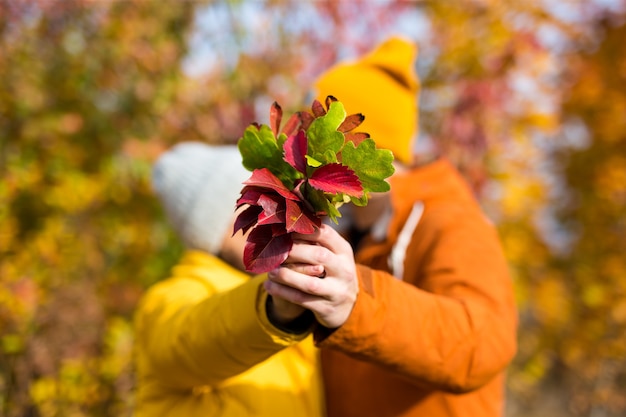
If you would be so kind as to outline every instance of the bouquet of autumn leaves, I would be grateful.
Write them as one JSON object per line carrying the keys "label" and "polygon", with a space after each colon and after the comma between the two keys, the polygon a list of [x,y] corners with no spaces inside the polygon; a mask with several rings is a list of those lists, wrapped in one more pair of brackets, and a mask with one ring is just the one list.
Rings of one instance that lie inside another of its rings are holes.
{"label": "bouquet of autumn leaves", "polygon": [[285,261],[293,244],[292,233],[312,234],[322,225],[322,219],[327,215],[335,224],[341,215],[338,209],[342,204],[350,202],[359,206],[367,205],[369,192],[383,192],[389,190],[389,184],[384,180],[394,172],[392,151],[375,148],[375,143],[367,133],[353,131],[365,120],[362,114],[347,115],[342,103],[330,95],[323,105],[315,99],[310,112],[304,111],[293,114],[281,129],[282,108],[274,102],[270,111],[270,126],[253,124],[248,127],[237,143],[244,167],[253,173],[245,182],[236,206],[238,210],[247,205],[236,218],[233,235],[241,229],[245,234],[250,230],[244,251],[244,263],[248,271],[255,273],[267,272],[277,267]]}

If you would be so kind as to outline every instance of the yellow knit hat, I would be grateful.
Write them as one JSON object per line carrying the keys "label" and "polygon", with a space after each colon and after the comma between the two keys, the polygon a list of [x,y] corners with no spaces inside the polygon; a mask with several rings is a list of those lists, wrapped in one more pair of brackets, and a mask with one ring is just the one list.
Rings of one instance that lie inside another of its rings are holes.
{"label": "yellow knit hat", "polygon": [[358,130],[369,133],[379,147],[391,150],[397,160],[409,164],[413,158],[413,141],[416,136],[418,119],[417,106],[417,94],[419,90],[419,82],[413,65],[417,56],[417,48],[415,44],[398,37],[393,37],[380,44],[371,52],[355,62],[341,63],[333,67],[319,77],[315,84],[316,98],[323,103],[327,95],[332,95],[342,102],[348,114],[362,113],[366,118]]}

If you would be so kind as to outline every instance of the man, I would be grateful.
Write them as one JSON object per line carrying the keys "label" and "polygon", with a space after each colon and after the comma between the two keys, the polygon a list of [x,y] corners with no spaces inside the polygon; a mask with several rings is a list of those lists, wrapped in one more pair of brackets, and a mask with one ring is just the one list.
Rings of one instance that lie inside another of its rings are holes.
{"label": "man", "polygon": [[325,269],[325,279],[317,279],[284,266],[270,272],[265,287],[270,294],[312,309],[321,325],[315,331],[315,342],[322,350],[323,381],[329,417],[454,416],[491,417],[502,416],[504,408],[504,372],[516,349],[516,314],[512,284],[496,231],[484,215],[465,182],[448,161],[439,158],[423,166],[416,166],[413,141],[417,133],[417,77],[414,71],[415,46],[405,40],[392,38],[356,62],[339,64],[321,76],[316,85],[318,97],[334,96],[346,106],[348,114],[360,112],[366,116],[361,130],[368,132],[380,148],[391,149],[396,157],[396,173],[390,178],[391,192],[373,197],[368,207],[353,207],[350,216],[363,239],[352,242],[356,253],[337,232],[325,225],[313,235],[299,235],[286,263],[322,265]]}

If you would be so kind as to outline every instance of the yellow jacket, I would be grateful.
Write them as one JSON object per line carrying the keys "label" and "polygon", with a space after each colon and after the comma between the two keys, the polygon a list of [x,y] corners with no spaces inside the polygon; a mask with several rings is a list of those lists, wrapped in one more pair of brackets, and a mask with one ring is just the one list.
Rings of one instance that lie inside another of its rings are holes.
{"label": "yellow jacket", "polygon": [[322,398],[318,365],[318,356],[309,333],[298,335],[283,332],[272,325],[266,316],[265,303],[268,295],[262,288],[263,276],[253,278],[231,267],[216,257],[200,252],[188,252],[173,270],[173,276],[153,286],[142,299],[136,314],[136,357],[138,384],[135,417],[169,416],[201,417],[248,416],[268,417],[285,416],[317,417],[322,415]]}

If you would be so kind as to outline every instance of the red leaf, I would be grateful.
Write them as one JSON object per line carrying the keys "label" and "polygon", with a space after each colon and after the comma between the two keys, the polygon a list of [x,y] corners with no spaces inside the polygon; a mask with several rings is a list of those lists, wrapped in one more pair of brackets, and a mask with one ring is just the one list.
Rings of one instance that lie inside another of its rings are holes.
{"label": "red leaf", "polygon": [[242,190],[239,198],[236,203],[236,209],[246,204],[254,205],[258,205],[258,201],[259,197],[265,193],[264,188],[249,186],[245,186]]}
{"label": "red leaf", "polygon": [[314,100],[312,104],[311,109],[313,114],[316,118],[324,116],[326,113],[326,111],[324,107],[318,100]]}
{"label": "red leaf", "polygon": [[237,231],[242,230],[244,234],[252,227],[254,227],[257,223],[259,214],[261,214],[263,210],[261,206],[250,206],[241,212],[237,217],[235,221],[232,235],[236,235]]}
{"label": "red leaf", "polygon": [[259,214],[258,219],[258,224],[261,225],[279,223],[285,223],[285,201],[288,201],[275,193],[261,195],[257,202],[262,208],[262,213]]}
{"label": "red leaf", "polygon": [[262,168],[260,169],[256,169],[252,172],[252,176],[248,180],[244,181],[244,184],[257,187],[268,188],[275,191],[287,199],[296,200],[300,199],[293,193],[267,168]]}
{"label": "red leaf", "polygon": [[363,187],[356,174],[349,167],[336,163],[322,166],[313,172],[313,174],[308,181],[311,186],[321,191],[335,194],[338,193],[343,193],[350,196],[359,197],[363,194]]}
{"label": "red leaf", "polygon": [[271,129],[274,134],[274,137],[278,135],[281,122],[282,118],[282,109],[277,102],[273,102],[273,103],[270,109],[270,117],[269,122]]}
{"label": "red leaf", "polygon": [[303,210],[301,205],[298,202],[286,200],[286,217],[285,219],[287,232],[295,232],[305,234],[310,234],[315,232],[315,230],[321,226],[321,219],[306,209]]}
{"label": "red leaf", "polygon": [[347,116],[345,120],[341,123],[337,130],[343,133],[349,132],[359,126],[364,120],[365,116],[359,113]]}
{"label": "red leaf", "polygon": [[289,137],[296,133],[301,126],[302,122],[301,112],[296,112],[288,119],[285,125],[282,130],[282,133]]}
{"label": "red leaf", "polygon": [[291,235],[283,230],[283,234],[278,232],[282,229],[275,227],[278,225],[265,225],[255,227],[248,236],[244,251],[243,258],[246,269],[250,272],[255,273],[262,273],[267,272],[277,267],[286,260],[293,243]]}
{"label": "red leaf", "polygon": [[306,160],[305,156],[307,153],[307,140],[305,131],[301,130],[295,135],[288,137],[283,146],[284,152],[284,160],[297,170],[303,174],[306,174]]}
{"label": "red leaf", "polygon": [[302,188],[307,184],[306,180],[299,180],[295,186],[293,190],[294,194],[298,195],[299,199],[298,203],[301,204],[304,208],[304,210],[309,210],[310,212],[314,212],[314,208],[311,203],[311,202],[307,200],[304,196],[304,194]]}

